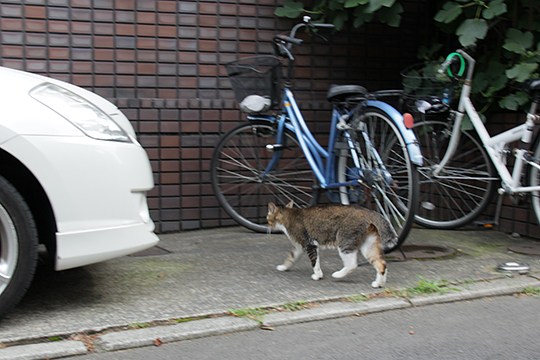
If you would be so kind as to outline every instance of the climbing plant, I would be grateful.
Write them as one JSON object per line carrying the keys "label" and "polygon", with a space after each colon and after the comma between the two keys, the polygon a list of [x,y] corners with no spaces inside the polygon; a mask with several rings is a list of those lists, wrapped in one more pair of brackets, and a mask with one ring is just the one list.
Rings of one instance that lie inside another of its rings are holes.
{"label": "climbing plant", "polygon": [[[539,76],[540,54],[540,0],[424,0],[431,1],[438,9],[433,17],[434,26],[440,30],[439,34],[445,34],[444,43],[452,43],[453,38],[456,46],[466,48],[477,60],[473,85],[473,93],[477,102],[482,104],[481,112],[495,106],[506,109],[514,110],[527,102],[528,96],[516,85],[530,78]],[[311,15],[314,20],[333,23],[338,31],[344,29],[347,23],[357,28],[368,22],[376,21],[399,28],[406,0],[315,0],[309,1],[287,0],[284,4],[276,9],[275,14],[282,17],[297,18],[303,15]],[[441,58],[445,52],[454,50],[443,46],[440,36],[434,36],[431,44],[425,44],[418,51],[419,56],[424,60]]]}

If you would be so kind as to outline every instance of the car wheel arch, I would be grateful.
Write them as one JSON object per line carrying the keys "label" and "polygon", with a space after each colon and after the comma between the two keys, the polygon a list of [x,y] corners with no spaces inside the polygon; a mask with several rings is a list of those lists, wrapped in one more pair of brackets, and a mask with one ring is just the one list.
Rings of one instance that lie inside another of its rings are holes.
{"label": "car wheel arch", "polygon": [[49,199],[44,189],[40,183],[30,170],[14,156],[0,148],[0,174],[13,185],[22,196],[30,209],[33,215],[38,234],[39,243],[45,245],[52,266],[56,255],[56,234],[57,230],[56,219]]}

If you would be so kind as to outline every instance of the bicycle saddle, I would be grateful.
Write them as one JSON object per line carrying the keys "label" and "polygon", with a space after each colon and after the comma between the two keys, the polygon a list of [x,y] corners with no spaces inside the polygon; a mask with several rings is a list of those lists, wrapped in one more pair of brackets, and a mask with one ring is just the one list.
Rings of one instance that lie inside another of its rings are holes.
{"label": "bicycle saddle", "polygon": [[540,79],[531,79],[527,81],[524,84],[529,91],[536,91],[540,90]]}
{"label": "bicycle saddle", "polygon": [[365,97],[367,94],[367,89],[359,85],[331,85],[328,91],[327,96],[327,100],[331,102],[338,101],[343,101],[350,97]]}

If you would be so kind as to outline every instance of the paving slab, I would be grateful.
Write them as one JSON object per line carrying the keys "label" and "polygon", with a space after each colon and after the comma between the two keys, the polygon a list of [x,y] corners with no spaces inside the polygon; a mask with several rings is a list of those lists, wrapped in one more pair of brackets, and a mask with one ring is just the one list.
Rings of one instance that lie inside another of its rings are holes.
{"label": "paving slab", "polygon": [[[306,309],[307,313],[269,314],[264,321],[274,325],[294,321],[306,321],[327,316],[343,316],[360,311],[367,305],[347,303],[344,299],[360,295],[375,298],[387,291],[413,287],[421,279],[447,282],[462,288],[459,292],[398,301],[392,306],[415,306],[442,301],[455,301],[468,296],[491,296],[540,286],[540,256],[509,251],[511,247],[526,247],[536,240],[516,237],[492,230],[470,230],[448,231],[413,229],[406,243],[420,247],[447,247],[453,249],[452,256],[428,258],[404,258],[398,253],[388,255],[388,282],[385,290],[370,288],[376,272],[368,265],[362,265],[344,280],[331,279],[330,273],[342,267],[337,251],[321,250],[321,264],[325,277],[319,281],[310,280],[311,267],[305,255],[289,272],[279,272],[275,268],[288,255],[290,244],[284,235],[257,234],[238,227],[160,235],[159,247],[135,256],[129,256],[82,268],[53,273],[42,266],[28,294],[17,308],[0,321],[0,347],[0,359],[8,358],[24,347],[38,345],[60,346],[64,343],[82,349],[84,342],[68,340],[77,334],[97,336],[106,350],[106,342],[117,337],[142,325],[158,332],[174,319],[191,319],[210,316],[222,316],[235,309],[275,307],[296,302],[320,303],[319,309]],[[531,268],[530,274],[510,277],[496,270],[497,265],[506,261],[526,262]],[[186,329],[182,326],[166,328],[178,334]],[[394,301],[395,299],[370,299],[372,306],[377,302]],[[50,339],[65,339],[51,344]]]}

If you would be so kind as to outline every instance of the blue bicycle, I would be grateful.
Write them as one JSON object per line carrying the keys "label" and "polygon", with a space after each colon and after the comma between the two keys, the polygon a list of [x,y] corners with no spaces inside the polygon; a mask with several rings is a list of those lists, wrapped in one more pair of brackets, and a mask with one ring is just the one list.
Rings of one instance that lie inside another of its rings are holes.
{"label": "blue bicycle", "polygon": [[[269,232],[266,224],[267,204],[271,201],[284,205],[292,199],[297,206],[303,207],[322,202],[336,202],[348,205],[354,204],[376,210],[391,222],[398,236],[398,243],[384,244],[386,253],[396,249],[405,239],[413,223],[419,195],[417,166],[422,165],[422,158],[415,135],[399,112],[386,103],[373,99],[364,87],[357,85],[331,86],[326,97],[333,104],[327,147],[321,146],[309,129],[295,100],[291,86],[294,60],[293,47],[301,45],[304,41],[296,37],[297,31],[304,28],[318,35],[321,29],[333,28],[331,24],[313,23],[307,16],[303,22],[294,26],[288,35],[279,35],[274,38],[275,56],[258,56],[241,59],[226,65],[235,95],[241,110],[247,114],[247,122],[239,125],[223,136],[214,151],[211,163],[211,182],[220,205],[238,223],[257,232]],[[282,62],[288,63],[283,77]]]}

